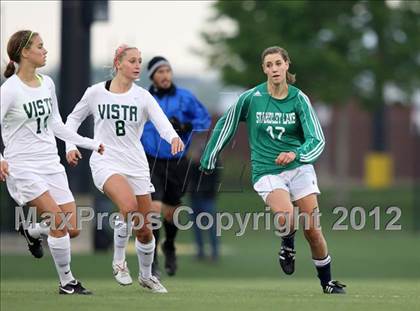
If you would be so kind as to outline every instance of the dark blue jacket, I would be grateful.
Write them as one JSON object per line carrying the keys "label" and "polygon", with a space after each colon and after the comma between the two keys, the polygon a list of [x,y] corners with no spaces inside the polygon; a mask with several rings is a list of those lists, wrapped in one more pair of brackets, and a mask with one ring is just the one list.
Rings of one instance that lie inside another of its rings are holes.
{"label": "dark blue jacket", "polygon": [[145,151],[148,156],[155,157],[162,159],[180,158],[186,154],[190,145],[192,132],[197,131],[201,131],[208,130],[211,123],[211,119],[207,110],[191,92],[185,89],[177,87],[174,84],[169,91],[164,92],[160,92],[151,87],[149,91],[154,97],[168,118],[175,117],[183,124],[190,122],[194,131],[182,134],[178,133],[185,145],[185,151],[174,156],[171,153],[171,145],[162,139],[153,124],[149,120],[145,125],[141,141]]}

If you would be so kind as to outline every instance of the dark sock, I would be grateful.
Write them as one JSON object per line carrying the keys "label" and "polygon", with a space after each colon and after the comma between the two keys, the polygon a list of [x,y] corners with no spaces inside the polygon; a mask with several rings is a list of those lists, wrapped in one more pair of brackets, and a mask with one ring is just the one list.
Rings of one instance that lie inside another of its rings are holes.
{"label": "dark sock", "polygon": [[[331,281],[331,258],[328,254],[324,259],[314,259],[314,262],[318,273],[318,277],[320,280],[321,286],[324,287],[328,284],[329,281]],[[324,261],[328,263],[323,264],[320,262]]]}
{"label": "dark sock", "polygon": [[286,236],[282,237],[282,245],[289,248],[294,249],[294,239],[296,231],[295,229],[294,231],[289,234]]}
{"label": "dark sock", "polygon": [[168,222],[165,218],[163,222],[166,234],[166,238],[165,243],[167,243],[167,245],[172,245],[173,247],[178,228],[172,222]]}
{"label": "dark sock", "polygon": [[155,240],[155,242],[156,246],[154,252],[154,262],[157,263],[158,259],[158,247],[157,247],[159,243],[160,235],[160,229],[155,229],[154,228],[153,233]]}

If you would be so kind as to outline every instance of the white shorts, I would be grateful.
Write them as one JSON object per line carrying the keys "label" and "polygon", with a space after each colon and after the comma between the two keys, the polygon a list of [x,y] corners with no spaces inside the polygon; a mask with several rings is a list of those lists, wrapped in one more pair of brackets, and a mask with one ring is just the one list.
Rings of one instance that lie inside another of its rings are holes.
{"label": "white shorts", "polygon": [[92,175],[94,183],[97,189],[103,193],[103,187],[105,183],[112,175],[117,174],[125,177],[133,190],[135,195],[142,195],[149,194],[155,192],[155,188],[151,182],[150,177],[146,176],[142,177],[137,177],[121,173],[122,172],[115,171],[110,168],[103,168],[96,170],[92,170]]}
{"label": "white shorts", "polygon": [[59,173],[49,174],[40,174],[28,171],[20,170],[11,170],[9,175],[6,180],[8,190],[13,199],[21,206],[35,199],[45,192],[48,191],[57,204],[60,205],[65,204],[70,202],[74,202],[74,198],[69,188],[67,177],[66,173],[64,171]]}
{"label": "white shorts", "polygon": [[317,179],[315,171],[311,164],[306,164],[292,170],[288,170],[276,175],[266,175],[260,178],[254,185],[254,189],[261,197],[265,203],[268,195],[275,189],[282,189],[289,192],[292,203],[293,202],[313,193],[320,194],[320,192],[317,183]]}

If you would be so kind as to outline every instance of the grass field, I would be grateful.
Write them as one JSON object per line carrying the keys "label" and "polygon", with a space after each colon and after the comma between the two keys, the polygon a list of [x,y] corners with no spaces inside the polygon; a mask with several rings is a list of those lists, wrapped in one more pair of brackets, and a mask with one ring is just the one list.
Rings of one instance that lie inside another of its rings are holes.
{"label": "grass field", "polygon": [[419,282],[404,280],[395,280],[388,282],[380,282],[373,280],[347,280],[352,287],[347,295],[342,296],[320,295],[315,279],[307,279],[278,280],[272,279],[214,279],[204,280],[179,278],[169,280],[165,282],[170,292],[165,295],[157,295],[146,292],[136,284],[128,287],[121,287],[110,280],[91,280],[87,282],[91,288],[95,288],[95,295],[83,297],[66,297],[50,294],[54,289],[53,280],[44,280],[35,282],[27,281],[7,281],[2,284],[2,291],[1,310],[72,310],[184,310],[311,310],[315,311],[344,310],[417,310],[420,302],[418,295],[420,290]]}
{"label": "grass field", "polygon": [[[55,269],[49,254],[39,261],[25,255],[1,255],[1,310],[94,310],[128,310],[133,308],[147,310],[323,310],[420,310],[420,235],[412,233],[412,192],[398,189],[393,192],[364,193],[358,190],[351,194],[351,201],[344,206],[362,206],[368,208],[378,205],[382,207],[397,205],[402,209],[401,223],[403,231],[374,230],[370,221],[363,230],[334,231],[330,229],[338,216],[332,214],[331,195],[322,197],[320,206],[324,215],[321,219],[333,261],[333,277],[348,285],[347,295],[334,296],[322,294],[308,248],[300,231],[297,236],[296,245],[297,253],[296,272],[292,277],[282,274],[277,261],[279,240],[271,230],[248,231],[243,237],[235,237],[235,229],[224,233],[221,239],[222,257],[218,263],[197,262],[189,251],[192,247],[191,232],[179,232],[179,270],[175,278],[164,277],[163,282],[170,292],[165,295],[155,295],[147,292],[136,283],[129,287],[122,287],[116,284],[112,277],[110,265],[112,258],[111,252],[96,254],[74,254],[72,261],[73,273],[96,295],[89,297],[64,297],[57,295],[58,285]],[[263,206],[255,194],[229,194],[220,197],[220,210],[242,211],[262,210]],[[130,254],[127,258],[133,280],[138,272],[136,255]],[[382,215],[381,221],[388,219],[390,215]]]}
{"label": "grass field", "polygon": [[[132,308],[176,310],[272,310],[280,308],[284,310],[417,310],[420,303],[420,252],[413,247],[418,247],[420,239],[411,235],[401,234],[387,237],[369,233],[358,236],[346,234],[329,238],[329,244],[334,260],[333,272],[336,278],[348,285],[348,295],[336,297],[322,294],[308,250],[301,236],[298,237],[297,246],[298,255],[295,275],[291,277],[284,275],[280,270],[276,258],[277,241],[266,234],[255,235],[246,239],[239,239],[233,243],[234,238],[228,238],[223,241],[228,254],[223,256],[220,262],[211,264],[196,261],[189,255],[179,255],[179,272],[175,278],[164,277],[163,282],[170,293],[163,296],[148,293],[136,283],[129,287],[121,287],[114,282],[110,270],[111,253],[92,255],[74,255],[72,265],[73,271],[95,295],[91,297],[61,297],[57,295],[57,280],[50,255],[38,261],[28,256],[1,256],[1,310],[58,310],[74,310],[76,305],[79,310],[114,310],[120,308]],[[132,276],[136,276],[138,268],[135,255],[129,255],[128,260]],[[182,236],[181,242],[188,237]],[[358,253],[354,252],[358,245]]]}

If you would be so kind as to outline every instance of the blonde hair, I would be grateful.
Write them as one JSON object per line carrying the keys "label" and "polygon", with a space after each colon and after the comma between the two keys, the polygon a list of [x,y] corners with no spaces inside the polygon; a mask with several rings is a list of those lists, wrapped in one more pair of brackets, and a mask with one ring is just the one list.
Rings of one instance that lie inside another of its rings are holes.
{"label": "blonde hair", "polygon": [[126,55],[127,50],[133,49],[137,49],[136,47],[130,46],[126,44],[121,44],[115,51],[114,56],[112,70],[112,74],[115,74],[117,71],[116,67],[117,63],[117,62],[121,62],[122,58]]}

